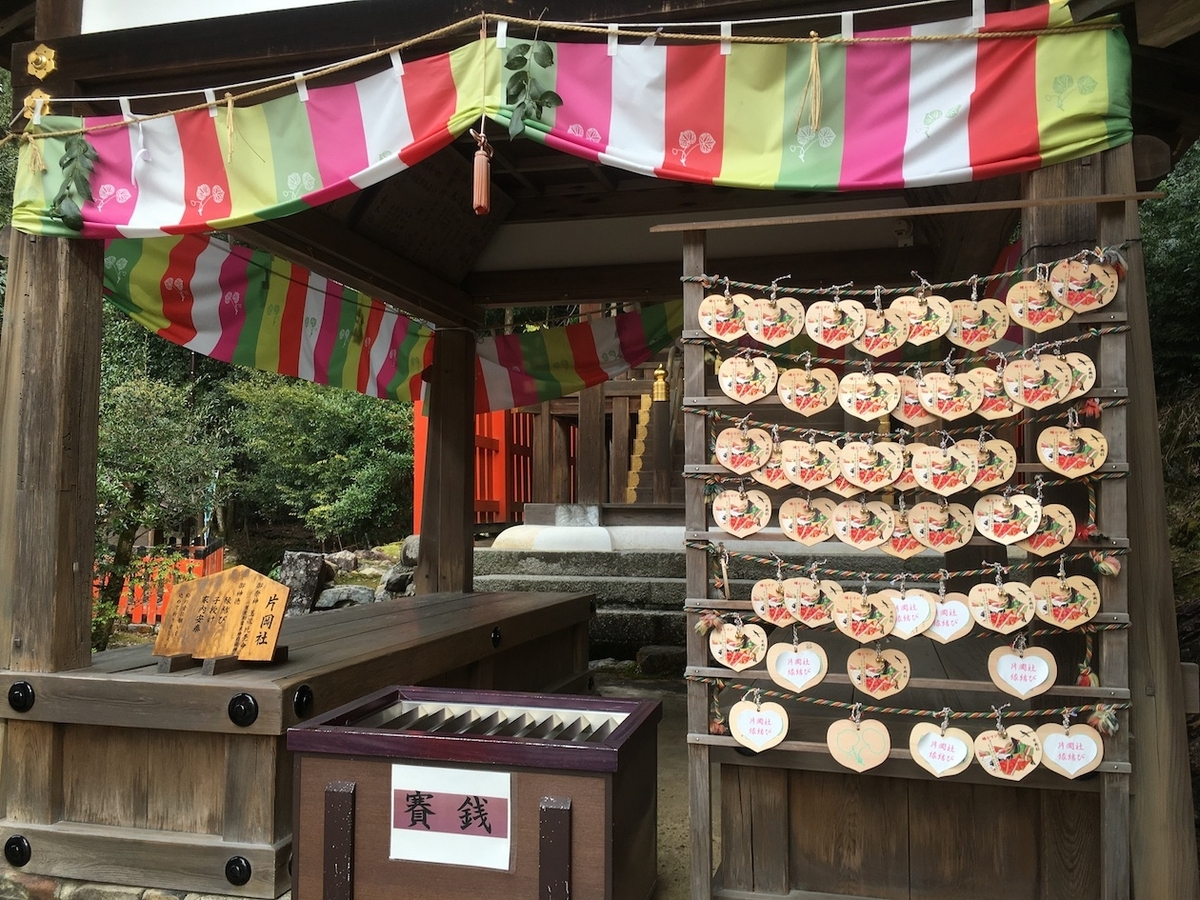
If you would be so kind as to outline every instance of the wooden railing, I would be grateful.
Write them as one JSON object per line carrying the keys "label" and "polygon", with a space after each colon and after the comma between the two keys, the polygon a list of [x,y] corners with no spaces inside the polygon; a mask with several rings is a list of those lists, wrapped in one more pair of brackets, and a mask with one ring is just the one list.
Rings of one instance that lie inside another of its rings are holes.
{"label": "wooden railing", "polygon": [[153,625],[161,621],[168,606],[174,586],[181,581],[188,581],[220,572],[224,567],[224,545],[220,542],[207,546],[182,547],[178,552],[184,555],[172,563],[161,557],[146,554],[134,562],[128,575],[118,605],[118,612],[129,617],[131,623]]}

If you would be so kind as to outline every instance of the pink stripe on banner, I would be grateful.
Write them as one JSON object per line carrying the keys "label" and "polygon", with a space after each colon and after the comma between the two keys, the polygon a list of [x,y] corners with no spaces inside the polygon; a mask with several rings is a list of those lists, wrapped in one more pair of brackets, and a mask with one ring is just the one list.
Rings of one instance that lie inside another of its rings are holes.
{"label": "pink stripe on banner", "polygon": [[497,362],[507,374],[511,382],[511,388],[514,405],[519,406],[530,405],[539,402],[534,380],[524,373],[524,361],[517,335],[499,335],[494,338]]}
{"label": "pink stripe on banner", "polygon": [[311,205],[319,205],[358,190],[349,180],[351,176],[368,167],[372,161],[368,158],[366,138],[355,84],[351,83],[336,86],[310,89],[306,106],[322,188],[304,197],[305,202]]}
{"label": "pink stripe on banner", "polygon": [[[130,142],[137,140],[137,127],[126,128],[113,127],[90,132],[88,138],[98,154],[91,180],[93,199],[83,205],[85,224],[81,236],[87,238],[111,237],[116,234],[111,226],[127,225],[137,203],[138,192],[131,182],[133,155]],[[121,116],[106,117],[89,117],[84,120],[85,128],[122,120]]]}
{"label": "pink stripe on banner", "polygon": [[[907,132],[911,60],[910,45],[904,43],[886,44],[849,44],[846,49],[846,70],[844,134],[844,150],[840,182],[844,189],[894,188],[904,186],[903,166]],[[871,36],[909,35],[910,28],[874,31]]]}
{"label": "pink stripe on banner", "polygon": [[646,344],[644,327],[641,317],[637,315],[617,315],[615,319],[617,334],[620,342],[622,354],[630,366],[635,366],[649,358],[650,352]]}
{"label": "pink stripe on banner", "polygon": [[329,280],[326,285],[323,313],[313,357],[314,371],[314,382],[322,384],[329,384],[329,362],[336,343],[341,311],[343,286]]}
{"label": "pink stripe on banner", "polygon": [[245,322],[248,282],[248,264],[253,252],[250,248],[229,246],[227,256],[222,264],[218,276],[219,305],[218,310],[221,331],[209,356],[225,362],[231,362]]}
{"label": "pink stripe on banner", "polygon": [[557,48],[556,92],[564,98],[564,105],[556,112],[554,129],[545,137],[547,146],[595,161],[608,144],[612,101],[612,57],[607,56],[606,44],[558,43]]}

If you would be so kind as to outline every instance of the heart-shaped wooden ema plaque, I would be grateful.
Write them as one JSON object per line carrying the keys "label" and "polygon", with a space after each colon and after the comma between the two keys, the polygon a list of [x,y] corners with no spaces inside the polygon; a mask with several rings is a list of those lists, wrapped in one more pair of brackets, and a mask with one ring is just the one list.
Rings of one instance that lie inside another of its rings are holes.
{"label": "heart-shaped wooden ema plaque", "polygon": [[791,614],[796,620],[809,627],[817,627],[832,622],[834,600],[843,594],[843,590],[837,582],[829,580],[816,581],[812,578],[800,577],[784,580],[784,592],[785,604]]}
{"label": "heart-shaped wooden ema plaque", "polygon": [[1005,582],[1002,586],[994,583],[984,583],[973,586],[967,596],[973,619],[986,628],[1004,635],[1025,627],[1032,620],[1034,612],[1034,600],[1032,592],[1028,586],[1018,582]]}
{"label": "heart-shaped wooden ema plaque", "polygon": [[967,596],[957,592],[952,592],[936,602],[933,620],[924,633],[930,639],[942,644],[947,644],[964,636],[971,631],[974,623]]}
{"label": "heart-shaped wooden ema plaque", "polygon": [[1006,306],[996,299],[987,298],[979,301],[957,300],[951,303],[952,323],[947,336],[951,343],[969,350],[977,351],[992,345],[1003,338],[1008,329],[1010,320]]}
{"label": "heart-shaped wooden ema plaque", "polygon": [[899,444],[886,441],[872,444],[862,441],[853,441],[847,443],[839,452],[839,461],[842,474],[853,484],[871,491],[881,489],[893,483],[903,467],[903,451]]}
{"label": "heart-shaped wooden ema plaque", "polygon": [[890,735],[885,725],[878,720],[864,719],[857,723],[844,719],[833,722],[827,730],[827,745],[834,760],[839,764],[854,771],[863,772],[880,765],[887,759],[891,748]]}
{"label": "heart-shaped wooden ema plaque", "polygon": [[823,680],[828,671],[828,663],[826,653],[820,645],[810,641],[793,644],[782,642],[776,643],[769,649],[767,657],[767,668],[771,678],[775,683],[788,690],[800,693]]}
{"label": "heart-shaped wooden ema plaque", "polygon": [[1077,724],[1065,729],[1060,725],[1047,723],[1036,730],[1043,750],[1042,764],[1048,769],[1069,779],[1073,779],[1095,770],[1103,760],[1103,742],[1100,733],[1089,725]]}
{"label": "heart-shaped wooden ema plaque", "polygon": [[855,417],[866,420],[876,419],[891,412],[897,407],[900,397],[898,377],[885,373],[874,373],[870,374],[855,372],[845,375],[842,379],[839,387],[838,400],[844,410]]}
{"label": "heart-shaped wooden ema plaque", "polygon": [[901,313],[906,319],[909,325],[908,344],[919,345],[928,343],[944,336],[949,332],[953,319],[951,304],[944,298],[934,295],[922,297],[907,295],[897,298],[890,308]]}
{"label": "heart-shaped wooden ema plaque", "polygon": [[990,730],[980,733],[974,740],[974,755],[986,773],[1003,780],[1019,781],[1035,770],[1043,758],[1041,742],[1036,732],[1030,727],[1020,724],[1007,726],[1004,731]]}
{"label": "heart-shaped wooden ema plaque", "polygon": [[976,380],[981,389],[982,399],[976,414],[990,421],[1001,420],[1015,416],[1021,409],[1005,390],[1002,374],[991,368],[981,367],[971,370],[967,374]]}
{"label": "heart-shaped wooden ema plaque", "polygon": [[851,684],[856,688],[876,699],[882,699],[900,692],[907,686],[910,678],[910,664],[906,655],[898,650],[886,650],[879,652],[873,649],[863,648],[850,653],[847,662],[847,671]]}
{"label": "heart-shaped wooden ema plaque", "polygon": [[1053,654],[1042,648],[1027,648],[1021,652],[1010,647],[1003,646],[993,650],[989,656],[988,669],[993,682],[1003,691],[1018,698],[1025,699],[1045,693],[1052,687],[1057,676],[1057,666]]}
{"label": "heart-shaped wooden ema plaque", "polygon": [[943,448],[924,445],[914,445],[912,452],[912,470],[916,481],[921,487],[943,496],[948,496],[971,487],[978,473],[978,465],[974,456],[969,452],[957,446]]}
{"label": "heart-shaped wooden ema plaque", "polygon": [[1092,428],[1079,428],[1071,429],[1061,426],[1052,426],[1041,432],[1037,440],[1037,456],[1039,461],[1050,470],[1071,478],[1081,477],[1099,469],[1108,457],[1108,442],[1102,433]]}
{"label": "heart-shaped wooden ema plaque", "polygon": [[896,621],[891,635],[906,640],[926,631],[934,621],[937,600],[936,595],[922,589],[908,588],[892,601],[896,614]]}
{"label": "heart-shaped wooden ema plaque", "polygon": [[1095,311],[1105,306],[1114,299],[1118,291],[1119,281],[1116,269],[1110,265],[1098,263],[1090,263],[1080,260],[1065,260],[1052,267],[1047,284],[1055,298],[1074,311],[1080,313]]}
{"label": "heart-shaped wooden ema plaque", "polygon": [[893,490],[902,492],[916,490],[919,486],[912,471],[912,447],[920,445],[903,445],[902,450],[902,467],[900,472],[892,486]]}
{"label": "heart-shaped wooden ema plaque", "polygon": [[784,535],[809,547],[828,539],[834,532],[836,506],[831,499],[825,498],[812,499],[808,498],[790,498],[781,505],[779,512],[779,524]]}
{"label": "heart-shaped wooden ema plaque", "polygon": [[733,341],[746,333],[743,302],[749,302],[750,298],[743,294],[728,296],[721,294],[711,294],[702,300],[699,309],[699,326],[705,333],[721,341]]}
{"label": "heart-shaped wooden ema plaque", "polygon": [[736,537],[745,537],[761,530],[769,523],[771,515],[771,502],[765,493],[757,490],[742,492],[735,490],[728,490],[717,494],[713,501],[713,518],[716,525],[724,531]]}
{"label": "heart-shaped wooden ema plaque", "polygon": [[753,586],[751,593],[751,602],[753,610],[759,617],[775,626],[782,626],[795,622],[785,603],[783,582],[775,579],[762,579]]}
{"label": "heart-shaped wooden ema plaque", "polygon": [[880,357],[899,349],[907,340],[909,329],[907,320],[899,311],[889,308],[881,311],[865,309],[865,324],[863,334],[852,344],[855,348],[873,357]]}
{"label": "heart-shaped wooden ema plaque", "polygon": [[819,344],[832,348],[838,348],[851,343],[863,334],[866,322],[864,309],[861,303],[851,300],[842,300],[836,301],[820,300],[810,304],[805,315],[805,329],[808,335]]}
{"label": "heart-shaped wooden ema plaque", "polygon": [[1004,367],[1003,378],[1004,388],[1009,397],[1021,406],[1033,409],[1040,409],[1065,401],[1072,382],[1070,368],[1063,360],[1043,353],[1035,359],[1018,359],[1010,362]]}
{"label": "heart-shaped wooden ema plaque", "polygon": [[1041,521],[1042,505],[1035,499],[1022,494],[1015,494],[1007,497],[990,493],[980,498],[974,506],[974,521],[976,530],[988,539],[1001,544],[1011,545],[1030,537],[1037,529]]}
{"label": "heart-shaped wooden ema plaque", "polygon": [[834,532],[840,541],[861,550],[881,545],[890,538],[895,529],[895,518],[891,507],[881,501],[863,502],[856,500],[849,500],[837,505],[834,512]]}
{"label": "heart-shaped wooden ema plaque", "polygon": [[838,379],[833,370],[826,368],[817,368],[810,371],[800,368],[784,370],[777,385],[777,393],[786,407],[803,416],[811,416],[829,409],[837,401],[838,391]]}
{"label": "heart-shaped wooden ema plaque", "polygon": [[709,646],[714,659],[720,664],[736,671],[741,671],[756,665],[765,658],[769,646],[765,631],[760,626],[753,624],[728,624],[711,630],[709,636]]}
{"label": "heart-shaped wooden ema plaque", "polygon": [[727,469],[738,474],[746,474],[765,465],[771,455],[772,443],[770,434],[763,429],[755,428],[744,429],[732,427],[722,430],[717,437],[715,447],[715,454],[717,462]]}
{"label": "heart-shaped wooden ema plaque", "polygon": [[771,452],[766,463],[761,467],[752,471],[750,475],[755,481],[773,489],[778,490],[791,484],[783,468],[782,450],[779,444],[772,444]]}
{"label": "heart-shaped wooden ema plaque", "polygon": [[891,556],[901,559],[910,559],[927,549],[912,534],[907,511],[902,512],[898,510],[895,513],[895,526],[891,538],[880,546],[882,551]]}
{"label": "heart-shaped wooden ema plaque", "polygon": [[971,510],[961,504],[949,503],[944,506],[934,502],[926,501],[915,505],[909,513],[909,523],[914,538],[930,549],[943,553],[965,546],[974,534],[974,526]]}
{"label": "heart-shaped wooden ema plaque", "polygon": [[960,375],[952,375],[942,372],[935,372],[924,375],[918,382],[918,395],[921,405],[932,414],[947,420],[955,420],[974,413],[982,403],[982,392],[976,380],[965,373]]}
{"label": "heart-shaped wooden ema plaque", "polygon": [[1075,575],[1061,579],[1057,576],[1043,576],[1034,580],[1031,587],[1035,597],[1035,614],[1044,622],[1069,630],[1092,620],[1100,609],[1101,599],[1099,588],[1091,579],[1081,575]]}
{"label": "heart-shaped wooden ema plaque", "polygon": [[1016,545],[1028,552],[1043,557],[1062,551],[1073,541],[1076,531],[1076,521],[1071,509],[1060,504],[1046,504],[1043,508],[1042,517],[1037,530],[1029,537]]}
{"label": "heart-shaped wooden ema plaque", "polygon": [[833,598],[833,621],[838,630],[862,644],[878,641],[891,633],[895,623],[895,611],[891,598],[899,593],[893,590],[885,590],[865,595],[856,591],[843,591],[841,595]]}
{"label": "heart-shaped wooden ema plaque", "polygon": [[893,417],[914,427],[933,424],[939,420],[934,415],[920,403],[919,388],[916,378],[910,375],[901,375],[897,377],[900,394],[900,400],[892,413]]}
{"label": "heart-shaped wooden ema plaque", "polygon": [[855,497],[864,493],[863,489],[849,482],[841,472],[839,467],[838,473],[833,481],[826,487],[829,491],[845,498]]}
{"label": "heart-shaped wooden ema plaque", "polygon": [[745,327],[748,334],[756,341],[771,346],[778,346],[790,341],[802,332],[804,323],[804,310],[802,305],[794,299],[785,297],[776,299],[762,298],[754,300],[748,305],[745,314]]}
{"label": "heart-shaped wooden ema plaque", "polygon": [[1064,399],[1068,402],[1085,395],[1094,387],[1097,376],[1097,372],[1094,362],[1086,354],[1077,352],[1064,353],[1061,360],[1067,365],[1071,378],[1071,386]]}
{"label": "heart-shaped wooden ema plaque", "polygon": [[916,724],[910,733],[909,747],[914,763],[939,778],[952,776],[966,770],[973,759],[973,740],[967,732],[959,728],[947,727],[944,732],[939,726],[928,722]]}
{"label": "heart-shaped wooden ema plaque", "polygon": [[1016,452],[1012,445],[1002,440],[993,439],[982,442],[968,439],[960,441],[955,445],[970,455],[976,460],[978,471],[971,488],[981,491],[987,491],[1007,483],[1015,475],[1017,462]]}
{"label": "heart-shaped wooden ema plaque", "polygon": [[778,377],[778,371],[775,363],[768,359],[760,357],[749,359],[737,355],[723,361],[718,372],[718,382],[723,392],[732,399],[743,404],[750,404],[770,394],[775,388]]}
{"label": "heart-shaped wooden ema plaque", "polygon": [[809,442],[805,441],[784,441],[780,444],[784,473],[790,482],[810,490],[815,490],[830,484],[840,474],[838,446],[830,441]]}
{"label": "heart-shaped wooden ema plaque", "polygon": [[1046,284],[1033,281],[1021,281],[1012,286],[1007,293],[1006,306],[1013,320],[1022,326],[1038,333],[1045,332],[1061,326],[1073,317],[1075,311],[1056,300]]}
{"label": "heart-shaped wooden ema plaque", "polygon": [[788,716],[783,707],[773,702],[755,703],[748,700],[742,700],[733,704],[729,713],[730,734],[740,744],[755,752],[760,753],[777,745],[786,737],[788,729]]}

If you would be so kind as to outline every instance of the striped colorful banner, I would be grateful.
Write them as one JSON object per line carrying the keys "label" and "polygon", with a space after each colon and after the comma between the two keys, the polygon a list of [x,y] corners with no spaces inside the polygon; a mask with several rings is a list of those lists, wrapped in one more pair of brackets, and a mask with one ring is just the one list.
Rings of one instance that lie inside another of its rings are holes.
{"label": "striped colorful banner", "polygon": [[[435,332],[363,294],[263,252],[235,246],[209,236],[187,235],[156,239],[118,239],[107,243],[105,262],[105,295],[137,322],[169,341],[218,360],[396,400],[413,400],[421,395],[423,372],[431,365]],[[573,325],[481,339],[477,346],[476,411],[495,411],[554,399],[602,382],[644,362],[679,336],[683,327],[681,300],[611,317],[590,319]]]}
{"label": "striped colorful banner", "polygon": [[[822,113],[815,127],[801,106],[812,63],[811,45],[734,44],[725,56],[716,42],[693,45],[620,44],[610,56],[604,41],[551,44],[556,62],[538,78],[563,97],[563,106],[525,124],[525,135],[582,158],[656,177],[740,187],[797,191],[841,191],[919,186],[1006,175],[1082,156],[1130,141],[1130,49],[1119,30],[1091,30],[979,40],[954,38],[972,30],[970,19],[875,34],[902,38],[940,36],[936,42],[822,44],[819,49]],[[47,209],[61,183],[62,132],[85,127],[99,157],[92,179],[93,200],[83,205],[84,238],[148,237],[227,228],[316,206],[381,181],[443,148],[484,113],[507,126],[512,108],[502,105],[505,51],[489,39],[393,68],[347,84],[309,88],[305,100],[295,93],[233,110],[232,128],[224,106],[128,124],[119,119],[46,117],[32,128],[50,171],[40,172],[30,146],[23,145],[12,222],[22,232],[77,236]],[[1032,31],[1071,23],[1065,0],[985,17],[984,31]]]}

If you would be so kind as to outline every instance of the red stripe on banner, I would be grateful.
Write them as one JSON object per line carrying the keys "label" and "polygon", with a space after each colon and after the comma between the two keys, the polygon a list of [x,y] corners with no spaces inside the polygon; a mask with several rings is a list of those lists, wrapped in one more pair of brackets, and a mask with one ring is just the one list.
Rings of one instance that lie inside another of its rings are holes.
{"label": "red stripe on banner", "polygon": [[218,279],[220,298],[218,313],[221,324],[221,335],[209,356],[225,362],[231,362],[245,322],[245,313],[248,288],[248,265],[253,251],[247,247],[230,246],[228,255],[222,264]]}
{"label": "red stripe on banner", "polygon": [[[88,140],[96,150],[97,156],[91,178],[93,200],[86,202],[83,208],[85,223],[80,236],[85,238],[110,237],[115,233],[114,227],[127,224],[137,203],[138,191],[130,180],[134,163],[130,142],[132,136],[136,139],[136,126],[133,130],[125,128],[104,128],[88,133]],[[121,116],[84,118],[84,127],[89,128],[123,120]],[[142,161],[137,164],[142,167],[148,163]]]}
{"label": "red stripe on banner", "polygon": [[540,402],[536,389],[536,383],[525,371],[524,361],[517,335],[508,334],[496,336],[495,341],[498,362],[507,372],[512,383],[512,394],[515,408]]}
{"label": "red stripe on banner", "polygon": [[[876,44],[850,44],[845,53],[844,146],[840,183],[843,189],[883,189],[904,186],[903,163],[907,138],[911,71],[911,47],[907,42]],[[872,36],[906,36],[911,34],[911,28],[899,28],[872,32]]]}
{"label": "red stripe on banner", "polygon": [[301,349],[307,292],[308,288],[307,283],[312,274],[298,267],[292,266],[289,273],[289,281],[280,324],[280,346],[279,373],[293,377],[299,377],[299,361]]}
{"label": "red stripe on banner", "polygon": [[[1036,79],[1036,38],[978,41],[976,81],[970,104],[968,124],[973,179],[980,180],[1018,170],[1039,167],[1041,162]],[[1022,10],[988,16],[983,31],[1041,29],[1048,23],[1048,5],[1041,5]]]}
{"label": "red stripe on banner", "polygon": [[187,205],[179,224],[163,228],[168,233],[179,233],[196,230],[197,225],[229,216],[232,210],[232,202],[222,154],[216,131],[216,120],[205,110],[178,113],[174,117],[178,131],[183,158],[184,176],[184,200]]}
{"label": "red stripe on banner", "polygon": [[483,371],[483,364],[481,358],[476,354],[474,367],[475,401],[475,414],[491,411],[490,400],[487,391],[487,383]]}
{"label": "red stripe on banner", "polygon": [[372,351],[375,344],[380,338],[380,327],[383,320],[384,311],[381,305],[377,303],[372,303],[369,309],[368,318],[364,331],[362,346],[358,362],[357,383],[357,390],[361,393],[367,393],[370,382],[370,371]]}
{"label": "red stripe on banner", "polygon": [[565,329],[567,339],[572,351],[574,369],[585,385],[590,387],[608,380],[608,375],[601,367],[593,333],[589,321],[568,325]]}
{"label": "red stripe on banner", "polygon": [[405,63],[404,83],[406,104],[414,142],[400,151],[400,158],[407,165],[411,166],[447,145],[453,138],[448,125],[457,108],[457,92],[448,53]]}
{"label": "red stripe on banner", "polygon": [[724,142],[725,82],[725,57],[720,55],[718,45],[705,46],[671,46],[667,48],[664,132],[666,152],[661,166],[654,171],[661,177],[705,183],[710,183],[721,171]]}
{"label": "red stripe on banner", "polygon": [[191,312],[193,302],[192,283],[198,258],[209,245],[209,237],[200,235],[187,235],[170,250],[166,272],[160,282],[160,288],[164,317],[170,322],[169,326],[158,331],[159,335],[176,344],[185,345],[196,337],[197,331],[193,323]]}

